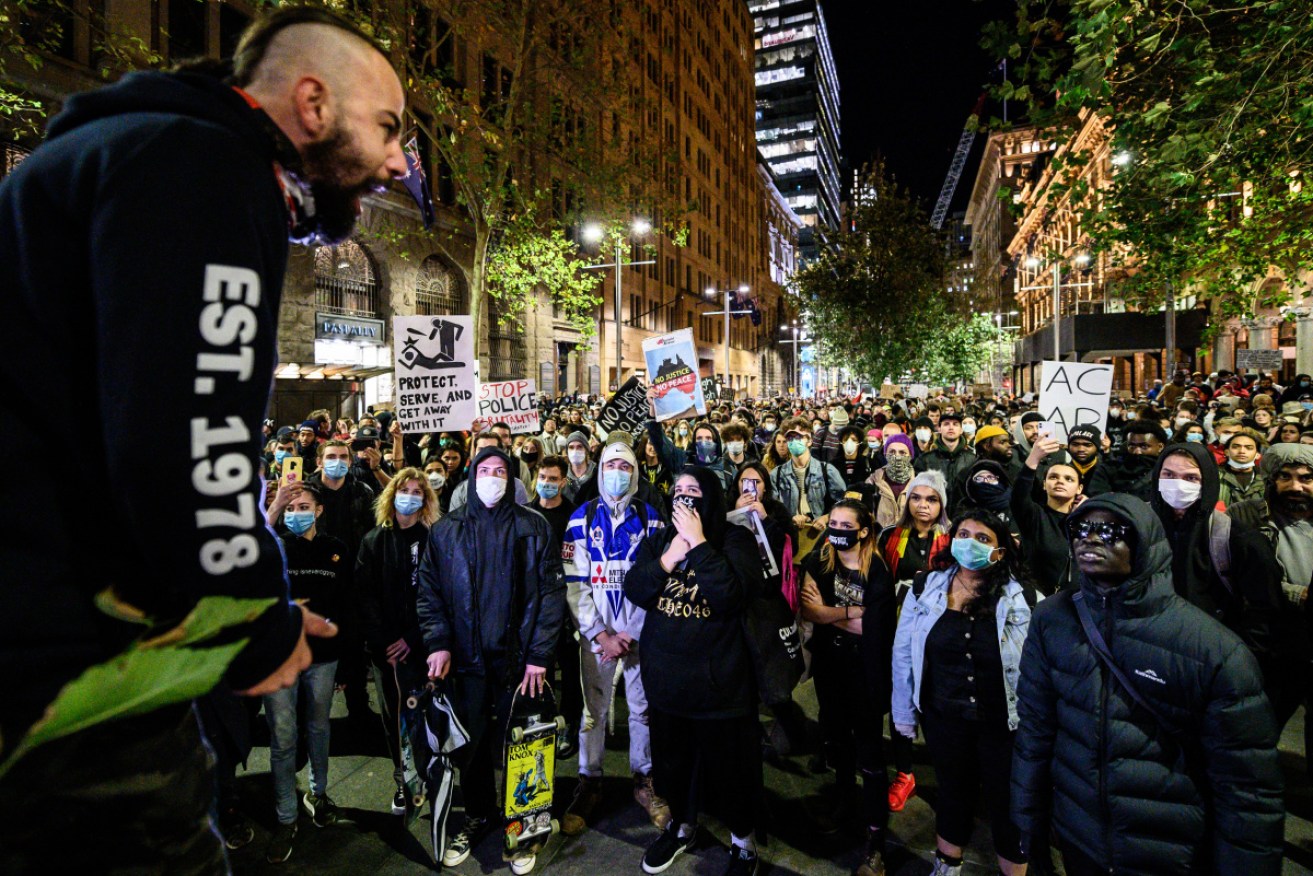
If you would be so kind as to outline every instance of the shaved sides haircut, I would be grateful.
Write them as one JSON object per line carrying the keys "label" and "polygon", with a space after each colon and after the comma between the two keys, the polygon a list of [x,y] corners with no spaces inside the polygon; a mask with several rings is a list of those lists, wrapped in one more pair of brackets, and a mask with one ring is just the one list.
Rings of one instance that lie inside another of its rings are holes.
{"label": "shaved sides haircut", "polygon": [[[379,44],[353,24],[321,7],[297,6],[284,8],[272,14],[258,19],[243,33],[232,59],[231,83],[244,89],[258,78],[270,77],[276,79],[285,73],[287,62],[294,59],[302,66],[310,59],[332,58],[343,50],[354,47],[375,52],[385,60],[389,60],[387,54]],[[294,52],[286,40],[276,39],[280,34],[292,27],[298,27],[307,32],[298,36],[298,44]]]}

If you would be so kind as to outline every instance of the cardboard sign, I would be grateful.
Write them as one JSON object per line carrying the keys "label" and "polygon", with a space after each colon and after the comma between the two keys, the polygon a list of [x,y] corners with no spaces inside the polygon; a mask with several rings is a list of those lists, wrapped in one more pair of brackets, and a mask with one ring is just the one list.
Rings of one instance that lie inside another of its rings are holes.
{"label": "cardboard sign", "polygon": [[473,353],[472,317],[467,316],[408,316],[393,318],[397,404],[397,414],[403,430],[414,433],[469,430],[477,412],[477,361]]}
{"label": "cardboard sign", "polygon": [[1053,438],[1065,446],[1067,440],[1067,431],[1078,425],[1093,425],[1105,432],[1114,367],[1107,365],[1043,361],[1041,365],[1039,412],[1047,423],[1053,427]]}
{"label": "cardboard sign", "polygon": [[899,392],[899,387],[896,385],[888,383],[884,383],[881,387],[879,397],[886,400],[893,400]]}
{"label": "cardboard sign", "polygon": [[642,346],[655,397],[656,418],[658,422],[674,419],[706,415],[707,408],[698,374],[696,350],[694,345],[693,332],[691,328],[643,340]]}
{"label": "cardboard sign", "polygon": [[1279,372],[1283,364],[1283,355],[1281,349],[1265,350],[1247,349],[1243,350],[1237,350],[1235,354],[1236,366],[1238,370]]}
{"label": "cardboard sign", "polygon": [[913,384],[908,387],[907,397],[914,399],[926,399],[929,395],[929,389],[928,385],[922,384]]}
{"label": "cardboard sign", "polygon": [[597,425],[608,434],[618,430],[628,432],[632,435],[642,434],[646,422],[650,417],[646,395],[646,386],[633,376],[626,381],[601,410],[596,419]]}
{"label": "cardboard sign", "polygon": [[515,380],[513,381],[480,384],[478,396],[478,418],[485,426],[504,421],[510,428],[511,434],[538,433],[540,429],[535,382],[531,380]]}

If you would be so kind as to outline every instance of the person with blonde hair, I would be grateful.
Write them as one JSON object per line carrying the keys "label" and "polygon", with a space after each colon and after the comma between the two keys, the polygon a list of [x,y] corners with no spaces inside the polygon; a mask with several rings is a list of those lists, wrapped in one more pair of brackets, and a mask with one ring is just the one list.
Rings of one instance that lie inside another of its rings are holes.
{"label": "person with blonde hair", "polygon": [[441,515],[438,497],[424,472],[412,466],[400,470],[381,491],[374,505],[376,526],[361,541],[356,561],[355,582],[360,634],[364,641],[380,703],[396,786],[391,805],[393,814],[405,813],[406,798],[395,731],[400,690],[421,687],[426,679],[425,655],[416,604],[416,584],[419,565],[432,526]]}

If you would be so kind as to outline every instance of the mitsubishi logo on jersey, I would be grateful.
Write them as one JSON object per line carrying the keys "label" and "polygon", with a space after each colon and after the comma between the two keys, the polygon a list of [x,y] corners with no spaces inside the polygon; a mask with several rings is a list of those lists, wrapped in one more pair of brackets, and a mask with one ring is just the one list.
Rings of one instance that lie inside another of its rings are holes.
{"label": "mitsubishi logo on jersey", "polygon": [[1137,670],[1134,671],[1137,676],[1150,680],[1162,685],[1166,685],[1168,683],[1156,674],[1153,669]]}

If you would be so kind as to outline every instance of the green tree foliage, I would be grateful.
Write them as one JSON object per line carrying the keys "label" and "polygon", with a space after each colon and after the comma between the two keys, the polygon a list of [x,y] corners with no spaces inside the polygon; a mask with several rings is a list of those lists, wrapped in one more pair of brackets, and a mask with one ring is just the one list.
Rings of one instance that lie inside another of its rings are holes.
{"label": "green tree foliage", "polygon": [[945,246],[922,207],[892,180],[879,162],[869,165],[863,174],[871,194],[855,203],[848,226],[831,237],[818,258],[798,273],[793,282],[809,333],[820,339],[822,364],[841,366],[878,384],[886,378],[935,381],[970,380],[988,359],[992,327],[987,317],[971,320],[954,311],[959,304],[944,290]]}
{"label": "green tree foliage", "polygon": [[1065,194],[1082,204],[1082,221],[1097,248],[1108,253],[1119,274],[1117,292],[1133,305],[1156,307],[1171,284],[1177,294],[1193,293],[1214,301],[1223,315],[1247,316],[1259,308],[1277,306],[1304,291],[1313,262],[1313,227],[1308,223],[1313,192],[1306,180],[1313,154],[1313,15],[1306,0],[1257,0],[1250,2],[1151,0],[1017,0],[1016,20],[994,24],[983,43],[1010,61],[1009,76],[995,94],[1025,104],[1029,122],[1051,130],[1062,143],[1090,112],[1097,113],[1113,131],[1112,153],[1120,159],[1110,184],[1097,194],[1076,178],[1090,155],[1075,153],[1059,158]]}

